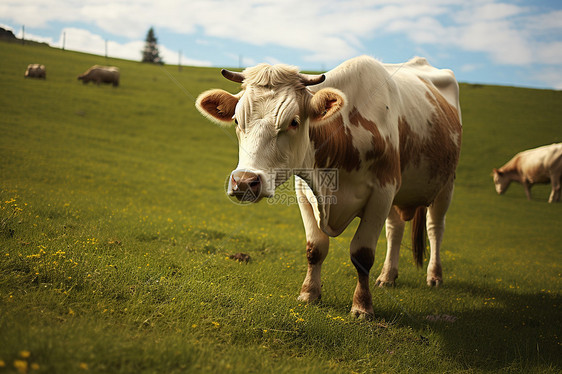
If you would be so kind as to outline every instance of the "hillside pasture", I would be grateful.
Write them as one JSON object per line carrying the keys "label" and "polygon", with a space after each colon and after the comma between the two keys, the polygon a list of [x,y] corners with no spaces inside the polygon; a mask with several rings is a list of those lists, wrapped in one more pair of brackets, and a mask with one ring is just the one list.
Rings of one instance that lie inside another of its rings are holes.
{"label": "hillside pasture", "polygon": [[[464,131],[454,199],[448,215],[442,254],[444,285],[436,290],[425,286],[425,271],[414,267],[407,233],[403,242],[396,288],[373,289],[375,320],[362,322],[348,316],[356,280],[348,249],[357,221],[339,237],[331,239],[331,248],[323,269],[323,297],[320,303],[309,305],[296,301],[306,271],[305,238],[298,206],[282,200],[242,206],[232,203],[224,193],[225,180],[238,161],[235,130],[217,127],[198,115],[193,100],[201,91],[219,87],[235,93],[240,87],[222,78],[218,69],[151,65],[59,50],[42,45],[0,44],[0,161],[0,372],[65,373],[96,372],[129,373],[230,372],[234,373],[445,372],[560,372],[562,368],[562,204],[547,204],[550,186],[535,186],[532,201],[527,201],[522,187],[514,184],[504,196],[496,195],[490,173],[520,150],[562,141],[562,93],[556,91],[460,84]],[[83,85],[76,77],[94,64],[119,66],[121,73],[120,87]],[[47,80],[26,80],[23,76],[28,63],[46,64]],[[386,244],[383,232],[378,244],[371,286],[382,266]],[[242,251],[251,256],[249,263],[239,263],[228,256]],[[294,195],[289,182],[278,193]]]}

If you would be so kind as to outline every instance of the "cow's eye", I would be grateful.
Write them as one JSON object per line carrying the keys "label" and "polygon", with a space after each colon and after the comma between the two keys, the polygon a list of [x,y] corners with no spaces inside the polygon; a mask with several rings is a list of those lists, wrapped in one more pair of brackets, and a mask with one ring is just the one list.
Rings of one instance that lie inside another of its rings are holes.
{"label": "cow's eye", "polygon": [[237,126],[238,124],[238,122],[236,118],[235,117],[234,121]]}
{"label": "cow's eye", "polygon": [[297,129],[299,125],[299,123],[297,119],[293,119],[289,126],[290,129]]}

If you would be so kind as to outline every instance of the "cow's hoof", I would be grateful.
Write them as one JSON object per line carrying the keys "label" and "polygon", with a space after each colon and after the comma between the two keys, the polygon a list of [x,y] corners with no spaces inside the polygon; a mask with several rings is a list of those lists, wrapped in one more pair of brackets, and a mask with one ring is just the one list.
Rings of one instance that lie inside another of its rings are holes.
{"label": "cow's hoof", "polygon": [[303,292],[298,296],[297,300],[301,302],[312,303],[320,301],[321,297],[320,293]]}
{"label": "cow's hoof", "polygon": [[383,270],[377,279],[375,285],[378,287],[393,287],[395,286],[395,282],[398,277],[398,270],[395,268],[390,268],[392,269],[388,270],[383,269]]}
{"label": "cow's hoof", "polygon": [[384,280],[379,278],[376,281],[375,286],[378,287],[382,288],[389,287],[395,287],[395,281]]}
{"label": "cow's hoof", "polygon": [[427,285],[430,287],[438,287],[442,285],[442,279],[437,277],[432,277],[427,279]]}
{"label": "cow's hoof", "polygon": [[350,315],[354,318],[359,320],[370,321],[374,318],[374,312],[372,311],[366,311],[358,309],[352,309],[350,313]]}

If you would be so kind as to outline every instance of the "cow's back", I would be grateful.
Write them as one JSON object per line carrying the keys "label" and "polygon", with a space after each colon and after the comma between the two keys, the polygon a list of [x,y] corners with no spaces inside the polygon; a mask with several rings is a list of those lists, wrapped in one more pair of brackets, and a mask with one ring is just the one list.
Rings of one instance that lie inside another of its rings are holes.
{"label": "cow's back", "polygon": [[405,63],[401,64],[384,64],[385,68],[397,83],[403,88],[402,93],[405,94],[411,89],[412,85],[417,85],[419,80],[430,82],[450,104],[456,108],[459,112],[459,118],[460,116],[459,89],[453,72],[449,69],[439,69],[431,66],[425,58],[416,57]]}
{"label": "cow's back", "polygon": [[548,182],[552,171],[562,171],[562,142],[540,147],[524,151],[517,154],[514,158],[518,158],[519,173],[532,183],[544,183]]}

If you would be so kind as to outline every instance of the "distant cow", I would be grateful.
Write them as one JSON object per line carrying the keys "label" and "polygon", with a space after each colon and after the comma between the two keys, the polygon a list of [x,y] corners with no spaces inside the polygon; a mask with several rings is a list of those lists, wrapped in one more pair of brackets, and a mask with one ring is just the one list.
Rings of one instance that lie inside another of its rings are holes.
{"label": "distant cow", "polygon": [[496,190],[498,194],[503,194],[508,188],[511,182],[514,181],[521,183],[524,187],[528,199],[531,200],[531,187],[537,183],[551,183],[552,189],[549,199],[549,203],[559,201],[561,193],[562,159],[562,143],[557,143],[528,150],[518,153],[508,162],[503,166],[498,169],[493,169],[493,178]]}
{"label": "distant cow", "polygon": [[27,78],[28,77],[35,78],[39,78],[46,79],[46,69],[44,65],[38,64],[29,64],[27,68],[24,76]]}
{"label": "distant cow", "polygon": [[97,83],[98,85],[101,83],[110,83],[114,86],[119,86],[120,73],[119,68],[112,66],[105,66],[95,65],[90,68],[84,73],[78,76],[78,80],[82,80],[84,84],[86,84],[91,81]]}

